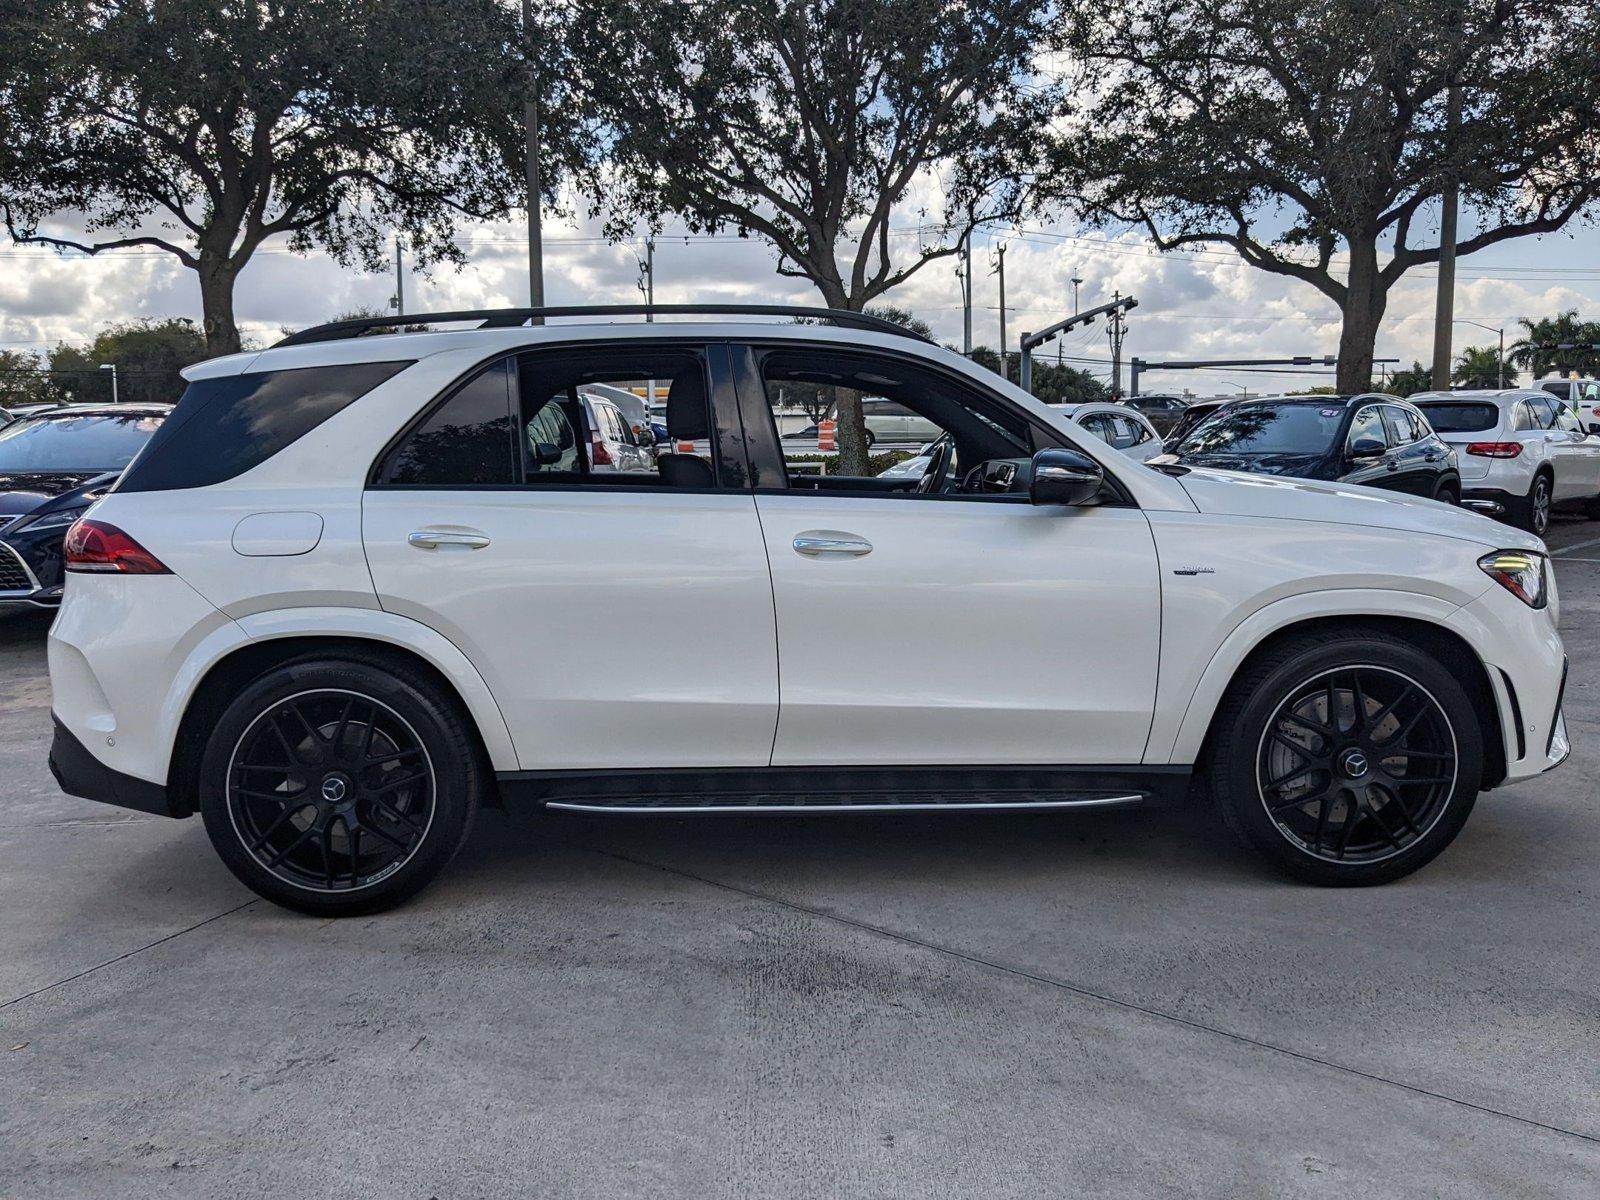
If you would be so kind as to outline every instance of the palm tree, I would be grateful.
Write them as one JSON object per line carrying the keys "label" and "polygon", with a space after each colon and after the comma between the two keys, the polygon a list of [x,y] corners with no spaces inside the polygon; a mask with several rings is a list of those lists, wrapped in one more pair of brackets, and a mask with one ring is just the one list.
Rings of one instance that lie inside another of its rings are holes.
{"label": "palm tree", "polygon": [[1581,321],[1577,309],[1570,309],[1551,317],[1542,318],[1536,321],[1524,317],[1517,322],[1526,330],[1526,336],[1513,343],[1507,356],[1509,362],[1526,369],[1536,378],[1554,369],[1578,371],[1585,375],[1592,375],[1600,365],[1600,350],[1593,349],[1562,351],[1540,349],[1540,345],[1571,344],[1592,346],[1600,343],[1600,322]]}
{"label": "palm tree", "polygon": [[1480,389],[1490,389],[1500,387],[1505,374],[1497,350],[1493,347],[1468,347],[1458,356],[1451,379],[1455,385],[1465,388]]}
{"label": "palm tree", "polygon": [[1432,390],[1432,370],[1419,362],[1414,362],[1412,368],[1393,371],[1386,385],[1375,389],[1400,397],[1405,397],[1418,392]]}

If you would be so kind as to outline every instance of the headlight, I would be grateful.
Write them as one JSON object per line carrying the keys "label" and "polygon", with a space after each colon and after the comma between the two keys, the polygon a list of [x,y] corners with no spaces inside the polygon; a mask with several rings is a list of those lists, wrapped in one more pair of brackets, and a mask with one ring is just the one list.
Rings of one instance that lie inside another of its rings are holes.
{"label": "headlight", "polygon": [[1530,607],[1536,609],[1543,609],[1548,601],[1545,556],[1534,552],[1505,550],[1492,552],[1481,557],[1478,561],[1479,567],[1494,580]]}
{"label": "headlight", "polygon": [[65,529],[73,524],[86,512],[90,505],[85,504],[70,508],[55,511],[31,520],[25,521],[16,526],[14,532],[60,528]]}

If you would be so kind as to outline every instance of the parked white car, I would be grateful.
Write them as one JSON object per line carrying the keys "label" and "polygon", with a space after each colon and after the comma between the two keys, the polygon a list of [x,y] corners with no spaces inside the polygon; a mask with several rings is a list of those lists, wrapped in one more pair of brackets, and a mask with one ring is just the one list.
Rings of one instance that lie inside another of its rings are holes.
{"label": "parked white car", "polygon": [[1147,461],[1163,453],[1164,449],[1161,437],[1151,420],[1141,411],[1121,404],[1092,402],[1077,404],[1056,404],[1050,406],[1110,446],[1139,461]]}
{"label": "parked white car", "polygon": [[[485,328],[353,337],[349,321],[189,368],[184,399],[113,490],[72,527],[64,553],[69,582],[49,639],[56,777],[69,793],[177,818],[199,813],[222,860],[259,894],[299,911],[341,915],[382,910],[415,893],[452,858],[482,805],[532,804],[602,813],[1055,809],[1185,801],[1202,780],[1223,822],[1289,875],[1320,884],[1378,884],[1415,871],[1454,840],[1481,790],[1546,772],[1568,756],[1556,588],[1539,539],[1454,507],[1359,486],[1136,463],[986,369],[863,314],[800,311],[833,325],[718,321],[510,325],[526,312],[485,314]],[[892,479],[788,473],[771,399],[798,380],[885,397],[914,409],[947,435],[919,476]],[[598,472],[558,436],[582,383],[661,380],[673,445],[648,470]],[[666,632],[623,673],[603,653],[645,621]]]}
{"label": "parked white car", "polygon": [[1591,433],[1600,433],[1600,382],[1594,379],[1550,377],[1536,381],[1532,387],[1554,397],[1569,407],[1578,418],[1585,431]]}
{"label": "parked white car", "polygon": [[1461,505],[1504,518],[1540,536],[1546,532],[1553,505],[1583,503],[1591,516],[1600,515],[1600,437],[1585,432],[1570,409],[1541,389],[1507,389],[1415,393],[1409,400],[1423,411],[1439,436],[1456,449],[1462,485]]}

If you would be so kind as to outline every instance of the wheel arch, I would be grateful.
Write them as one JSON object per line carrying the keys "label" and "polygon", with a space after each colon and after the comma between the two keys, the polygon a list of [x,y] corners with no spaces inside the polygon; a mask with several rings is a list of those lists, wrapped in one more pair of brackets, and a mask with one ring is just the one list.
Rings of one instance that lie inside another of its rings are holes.
{"label": "wheel arch", "polygon": [[[448,702],[456,704],[474,735],[488,768],[484,775],[492,780],[494,771],[515,770],[518,765],[506,723],[486,685],[462,653],[446,641],[447,651],[415,644],[420,639],[327,629],[283,628],[253,638],[228,650],[205,669],[190,693],[177,726],[166,787],[173,806],[193,812],[198,770],[210,733],[228,699],[250,680],[286,663],[312,655],[346,657],[408,666],[430,680]],[[499,803],[491,794],[486,802]]]}
{"label": "wheel arch", "polygon": [[1203,762],[1214,720],[1228,689],[1255,661],[1286,640],[1310,633],[1330,638],[1365,631],[1376,631],[1403,638],[1453,667],[1471,699],[1480,726],[1484,752],[1482,791],[1497,786],[1505,777],[1508,765],[1506,732],[1511,714],[1504,684],[1496,682],[1493,671],[1469,639],[1440,620],[1421,615],[1378,612],[1309,615],[1281,623],[1250,638],[1248,644],[1220,647],[1187,710],[1175,741],[1171,762]]}

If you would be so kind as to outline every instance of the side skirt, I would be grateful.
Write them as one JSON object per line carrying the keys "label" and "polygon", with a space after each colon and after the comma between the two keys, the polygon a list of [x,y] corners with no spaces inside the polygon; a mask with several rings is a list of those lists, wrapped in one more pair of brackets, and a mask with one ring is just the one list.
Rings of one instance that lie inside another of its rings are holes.
{"label": "side skirt", "polygon": [[999,811],[1111,807],[1170,802],[1185,796],[1193,769],[1187,766],[1131,766],[983,767],[814,768],[810,767],[509,772],[496,775],[502,797],[509,802],[531,802],[566,811],[632,813],[959,811],[985,809]]}

